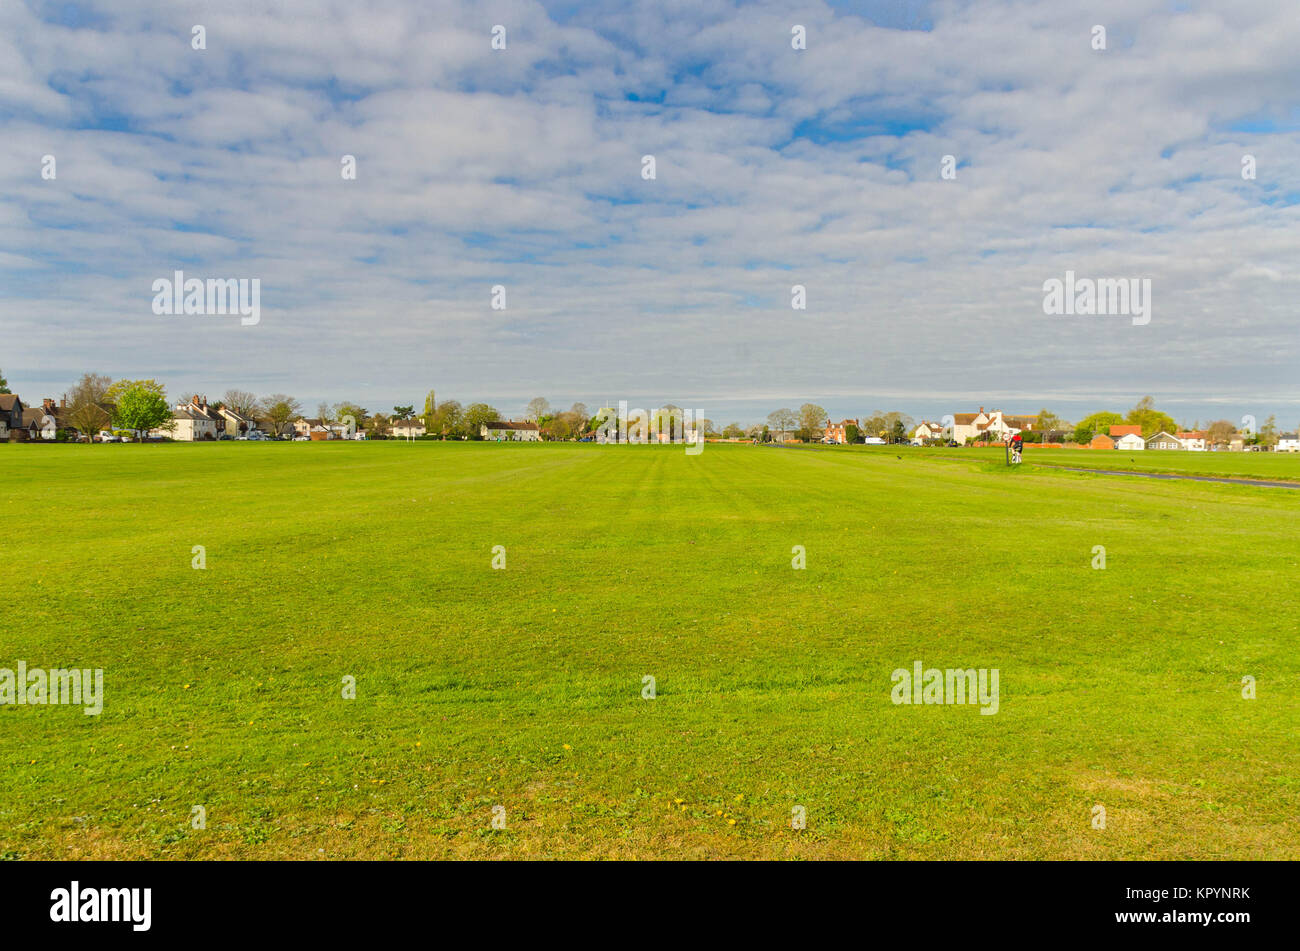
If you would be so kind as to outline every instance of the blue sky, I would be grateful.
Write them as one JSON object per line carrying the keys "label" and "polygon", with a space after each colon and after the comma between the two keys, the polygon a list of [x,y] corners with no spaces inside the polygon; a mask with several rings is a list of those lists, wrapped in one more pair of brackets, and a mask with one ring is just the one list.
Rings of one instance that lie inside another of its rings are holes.
{"label": "blue sky", "polygon": [[[718,421],[759,421],[772,409],[813,400],[840,417],[898,408],[922,417],[988,406],[1028,412],[1046,405],[1071,419],[1151,393],[1182,422],[1275,413],[1288,429],[1300,422],[1297,221],[1300,211],[1300,28],[1292,0],[1249,3],[1051,2],[676,3],[170,3],[115,0],[111,3],[9,3],[0,8],[0,370],[28,401],[60,394],[84,371],[160,378],[172,392],[288,391],[308,406],[351,398],[375,410],[420,400],[426,390],[518,414],[529,398],[691,405]],[[262,320],[153,315],[151,283],[179,268],[196,277],[260,279]],[[1152,279],[1152,321],[1043,314],[1043,283],[1071,269],[1081,276]],[[807,287],[807,310],[791,310],[791,284]],[[357,179],[341,178],[341,156],[356,156]],[[506,310],[489,307],[495,284],[506,286]],[[1107,27],[1107,49],[1092,49],[1093,25]],[[495,24],[506,26],[507,49],[490,48]],[[191,48],[193,25],[206,28],[206,50]],[[807,49],[791,48],[793,26],[806,28]],[[956,179],[939,176],[944,155],[955,157]],[[655,156],[656,178],[642,178],[642,156]],[[1244,155],[1255,157],[1256,178],[1241,178]],[[55,156],[56,178],[41,177],[45,155]]]}

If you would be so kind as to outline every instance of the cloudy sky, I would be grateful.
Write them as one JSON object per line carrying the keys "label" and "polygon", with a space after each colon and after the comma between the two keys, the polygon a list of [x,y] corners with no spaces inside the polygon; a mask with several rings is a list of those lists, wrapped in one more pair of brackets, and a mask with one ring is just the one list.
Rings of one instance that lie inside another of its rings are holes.
{"label": "cloudy sky", "polygon": [[[638,3],[240,0],[61,2],[10,0],[0,5],[0,371],[27,401],[60,394],[84,371],[161,379],[171,392],[288,391],[308,406],[351,398],[374,410],[439,397],[487,401],[516,416],[529,398],[696,406],[716,421],[755,421],[780,406],[816,401],[838,416],[899,408],[921,418],[992,405],[1009,411],[1125,409],[1147,392],[1182,422],[1275,413],[1287,429],[1300,420],[1300,19],[1295,0],[777,3],[660,0]],[[152,283],[180,269],[187,277],[260,279],[262,319],[154,315]],[[1082,277],[1150,279],[1152,319],[1043,314],[1043,283],[1069,270]],[[806,287],[807,310],[791,309],[792,285]],[[491,308],[492,286],[506,287],[506,309]],[[343,155],[356,156],[356,180],[341,175]],[[506,49],[492,49],[493,26],[505,26]],[[807,49],[792,49],[793,27],[804,26]],[[944,155],[955,157],[956,178],[941,177]],[[1106,27],[1106,49],[1093,49],[1095,25]],[[193,49],[194,26],[203,25],[207,49]],[[1254,156],[1255,179],[1243,178],[1243,156]]]}

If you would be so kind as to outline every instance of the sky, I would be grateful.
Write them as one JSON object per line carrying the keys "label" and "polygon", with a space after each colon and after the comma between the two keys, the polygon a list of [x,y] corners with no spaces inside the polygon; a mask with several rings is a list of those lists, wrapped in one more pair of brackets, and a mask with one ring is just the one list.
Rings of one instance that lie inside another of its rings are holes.
{"label": "sky", "polygon": [[[659,2],[243,2],[5,2],[0,8],[0,371],[28,404],[61,394],[85,371],[163,381],[170,393],[289,392],[305,406],[351,399],[374,411],[437,397],[486,402],[519,419],[527,402],[691,406],[718,422],[759,422],[773,409],[814,401],[839,418],[897,409],[923,419],[985,407],[1028,413],[1045,407],[1073,421],[1097,409],[1125,410],[1147,393],[1180,423],[1274,415],[1289,430],[1300,422],[1300,55],[1296,0],[1181,2],[1162,0],[805,3]],[[259,280],[260,318],[154,313],[154,283],[180,269],[186,277]],[[1151,281],[1151,318],[1044,313],[1044,282],[1078,277]],[[806,288],[806,309],[792,308],[792,286]],[[504,26],[505,49],[493,49],[493,27]]]}

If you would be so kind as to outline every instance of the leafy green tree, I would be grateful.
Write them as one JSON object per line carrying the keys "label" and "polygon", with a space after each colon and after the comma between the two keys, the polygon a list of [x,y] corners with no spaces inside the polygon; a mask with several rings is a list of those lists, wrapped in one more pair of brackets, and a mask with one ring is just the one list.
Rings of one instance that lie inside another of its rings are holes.
{"label": "leafy green tree", "polygon": [[851,423],[845,426],[845,437],[846,443],[851,444],[856,443],[861,437],[861,431],[857,425]]}
{"label": "leafy green tree", "polygon": [[0,394],[11,394],[7,381],[4,377],[2,372],[0,372]]}
{"label": "leafy green tree", "polygon": [[1126,416],[1125,422],[1131,425],[1141,425],[1143,437],[1148,438],[1163,430],[1171,433],[1177,430],[1176,424],[1172,417],[1155,409],[1152,397],[1144,396]]}
{"label": "leafy green tree", "polygon": [[350,417],[354,431],[364,430],[366,421],[369,415],[366,409],[355,403],[344,401],[336,406],[334,419],[345,424]]}
{"label": "leafy green tree", "polygon": [[451,435],[459,432],[463,420],[464,410],[460,403],[455,400],[447,400],[437,406],[432,415],[425,419],[426,432],[432,435]]}
{"label": "leafy green tree", "polygon": [[1116,412],[1103,411],[1089,415],[1079,422],[1075,428],[1073,436],[1074,442],[1081,444],[1087,444],[1098,433],[1107,434],[1110,426],[1124,423],[1124,418]]}
{"label": "leafy green tree", "polygon": [[403,406],[394,406],[393,409],[392,419],[399,421],[410,419],[414,414],[414,404]]}
{"label": "leafy green tree", "polygon": [[472,439],[482,439],[481,428],[483,424],[500,420],[500,414],[495,408],[483,403],[473,403],[465,409],[460,429]]}
{"label": "leafy green tree", "polygon": [[154,429],[172,430],[174,426],[170,407],[166,398],[165,388],[153,379],[139,380],[118,380],[106,391],[106,399],[114,405],[113,418],[116,425],[123,429],[144,433]]}
{"label": "leafy green tree", "polygon": [[722,435],[726,438],[730,439],[735,438],[743,438],[745,433],[741,426],[736,421],[727,425],[724,429]]}
{"label": "leafy green tree", "polygon": [[426,432],[433,432],[436,424],[436,416],[437,404],[435,396],[435,391],[431,389],[427,394],[425,399],[423,416],[426,428]]}

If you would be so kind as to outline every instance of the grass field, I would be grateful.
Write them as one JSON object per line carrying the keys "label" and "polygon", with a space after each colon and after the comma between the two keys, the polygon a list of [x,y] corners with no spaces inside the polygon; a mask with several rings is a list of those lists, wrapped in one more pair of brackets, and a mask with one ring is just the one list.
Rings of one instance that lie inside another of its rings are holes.
{"label": "grass field", "polygon": [[[1193,452],[1187,451],[1137,451],[1042,449],[1031,445],[1024,449],[1024,462],[1030,464],[1143,472],[1167,473],[1300,482],[1300,453]],[[1005,450],[999,446],[987,448],[932,448],[899,450],[926,454],[938,458],[963,458],[969,455],[992,462],[1004,462]],[[852,447],[851,451],[887,452],[891,447]]]}
{"label": "grass field", "polygon": [[[677,448],[415,443],[0,446],[6,587],[0,666],[104,668],[103,715],[67,706],[0,706],[0,853],[9,858],[771,857],[818,858],[1300,858],[1300,492],[1005,468],[992,456],[711,446],[694,458]],[[999,669],[1000,707],[893,704],[891,672],[914,665]],[[1258,678],[1258,699],[1242,699],[1244,675]],[[190,828],[193,806],[206,809],[207,829]],[[794,545],[806,548],[806,570],[791,569]],[[807,829],[791,829],[793,807],[806,809]],[[205,546],[206,570],[192,568],[193,546]],[[342,698],[343,677],[356,677],[356,700]],[[1092,828],[1091,809],[1106,807],[1106,829]],[[494,545],[505,547],[506,569],[492,569]],[[1092,569],[1096,545],[1106,547],[1106,570]],[[655,677],[657,697],[642,699],[644,676]],[[494,806],[504,806],[505,829],[492,828]],[[1230,459],[1244,470],[1268,459]]]}

